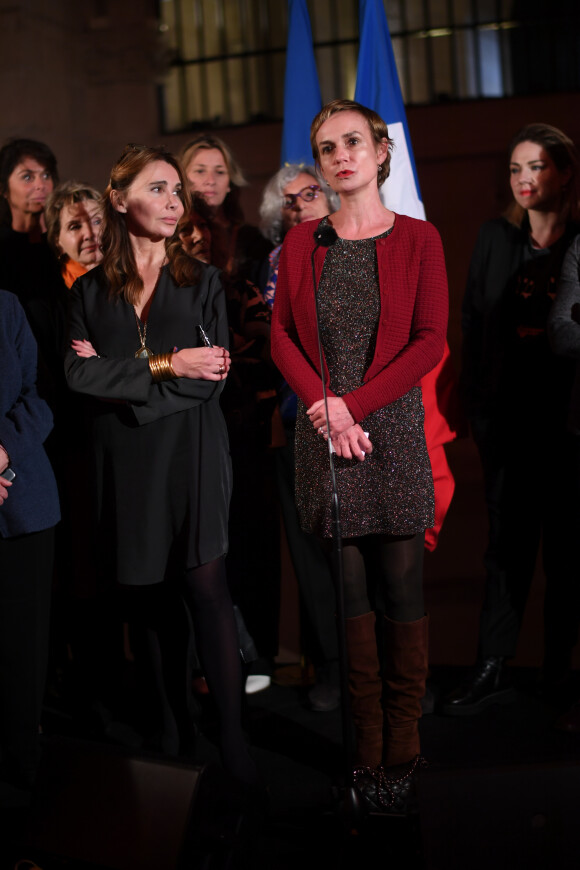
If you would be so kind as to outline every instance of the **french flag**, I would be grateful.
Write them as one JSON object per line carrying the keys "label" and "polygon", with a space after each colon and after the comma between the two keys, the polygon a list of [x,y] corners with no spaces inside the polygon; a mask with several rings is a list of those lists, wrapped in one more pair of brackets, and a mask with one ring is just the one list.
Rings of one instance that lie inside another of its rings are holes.
{"label": "french flag", "polygon": [[[360,37],[355,100],[378,113],[387,124],[390,138],[394,141],[389,177],[381,188],[381,197],[385,206],[397,213],[420,219],[426,220],[412,149],[411,142],[387,20],[382,0],[360,0]],[[458,436],[461,425],[458,409],[456,380],[447,343],[443,358],[438,365],[421,380],[421,384],[425,414],[425,435],[433,473],[435,493],[435,526],[425,532],[425,545],[428,550],[434,550],[437,544],[439,533],[454,493],[455,482],[445,454],[444,445]]]}
{"label": "french flag", "polygon": [[390,138],[394,140],[390,175],[381,189],[381,196],[386,207],[398,213],[425,220],[425,211],[421,198],[419,185],[398,75],[383,0],[360,0],[359,36],[359,52],[355,96],[356,101],[372,109],[387,123]]}
{"label": "french flag", "polygon": [[313,160],[310,142],[310,127],[313,119],[322,107],[320,87],[314,53],[311,27],[306,0],[289,0],[288,11],[288,35],[287,39],[283,129],[282,136],[281,165],[293,163],[313,164]]}

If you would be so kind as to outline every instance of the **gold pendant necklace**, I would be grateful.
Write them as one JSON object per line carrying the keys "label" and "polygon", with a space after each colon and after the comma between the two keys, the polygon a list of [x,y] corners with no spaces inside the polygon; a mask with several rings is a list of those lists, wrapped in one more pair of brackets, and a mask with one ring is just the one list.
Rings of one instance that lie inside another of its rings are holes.
{"label": "gold pendant necklace", "polygon": [[141,329],[140,321],[134,308],[135,319],[140,342],[140,346],[133,356],[136,358],[148,358],[154,355],[152,351],[146,346],[147,325],[147,321],[144,322],[143,329]]}
{"label": "gold pendant necklace", "polygon": [[[148,358],[154,356],[153,351],[147,347],[146,342],[148,318],[147,313],[147,320],[143,321],[143,328],[141,328],[141,322],[137,314],[135,306],[133,306],[138,333],[140,342],[140,346],[133,356],[136,358]],[[148,311],[158,287],[163,267],[167,263],[167,258],[165,255],[160,266],[155,285],[148,301],[144,306],[143,311]]]}

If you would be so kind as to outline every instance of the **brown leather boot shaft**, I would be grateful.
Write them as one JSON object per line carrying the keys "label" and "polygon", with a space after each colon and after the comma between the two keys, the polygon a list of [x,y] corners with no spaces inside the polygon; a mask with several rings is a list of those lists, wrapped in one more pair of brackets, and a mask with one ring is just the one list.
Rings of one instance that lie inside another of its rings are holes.
{"label": "brown leather boot shaft", "polygon": [[381,703],[382,688],[375,627],[376,621],[374,611],[360,616],[345,619],[346,637],[349,665],[348,676],[352,715],[356,738],[355,765],[377,767],[381,764],[383,749],[383,713]]}
{"label": "brown leather boot shaft", "polygon": [[420,754],[420,745],[418,723],[421,716],[421,700],[425,693],[425,685],[428,669],[428,615],[419,620],[407,623],[395,622],[385,617],[385,652],[383,670],[384,687],[383,704],[385,715],[385,726],[383,763],[385,767],[408,763]]}

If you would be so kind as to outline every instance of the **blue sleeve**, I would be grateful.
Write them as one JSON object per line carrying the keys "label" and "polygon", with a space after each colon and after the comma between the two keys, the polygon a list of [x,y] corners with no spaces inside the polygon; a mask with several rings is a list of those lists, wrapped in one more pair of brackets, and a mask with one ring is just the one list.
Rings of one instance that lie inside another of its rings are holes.
{"label": "blue sleeve", "polygon": [[4,447],[13,463],[18,463],[18,458],[35,452],[45,441],[53,426],[52,414],[46,402],[38,396],[36,387],[37,365],[37,347],[25,314],[16,296],[6,293],[7,320],[14,325],[11,343],[19,362],[22,381],[20,392],[13,405],[0,418],[0,442]]}

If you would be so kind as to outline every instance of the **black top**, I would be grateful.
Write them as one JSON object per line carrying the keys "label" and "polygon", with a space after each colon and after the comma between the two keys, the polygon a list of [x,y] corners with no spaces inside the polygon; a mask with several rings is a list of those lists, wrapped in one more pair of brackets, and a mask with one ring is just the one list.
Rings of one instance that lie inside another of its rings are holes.
{"label": "black top", "polygon": [[59,264],[44,235],[32,242],[27,232],[18,232],[9,227],[0,227],[0,288],[15,293],[23,306],[39,349],[39,363],[38,386],[40,394],[48,401],[55,412],[62,407],[65,388],[62,370],[62,356],[64,351],[65,329],[66,289],[61,277]]}
{"label": "black top", "polygon": [[551,424],[564,425],[571,385],[572,367],[567,360],[559,359],[551,352],[547,338],[546,325],[566,250],[579,227],[569,223],[564,236],[548,249],[533,249],[527,229],[517,227],[502,218],[487,222],[481,228],[472,257],[462,311],[463,345],[463,364],[460,382],[463,399],[472,424],[482,420],[521,421],[527,407],[550,419]]}
{"label": "black top", "polygon": [[[231,484],[231,470],[226,429],[219,403],[223,382],[181,378],[156,384],[152,381],[147,360],[133,357],[140,344],[133,308],[122,299],[109,301],[102,270],[98,267],[76,281],[72,289],[70,340],[88,338],[101,356],[83,359],[68,351],[65,366],[69,387],[95,397],[91,410],[96,465],[99,530],[120,584],[151,585],[223,555],[227,549],[227,523]],[[198,345],[196,325],[201,323],[214,345],[228,346],[228,333],[224,294],[215,268],[204,267],[196,287],[177,287],[167,267],[163,268],[150,309],[147,328],[147,345],[155,354]]]}

